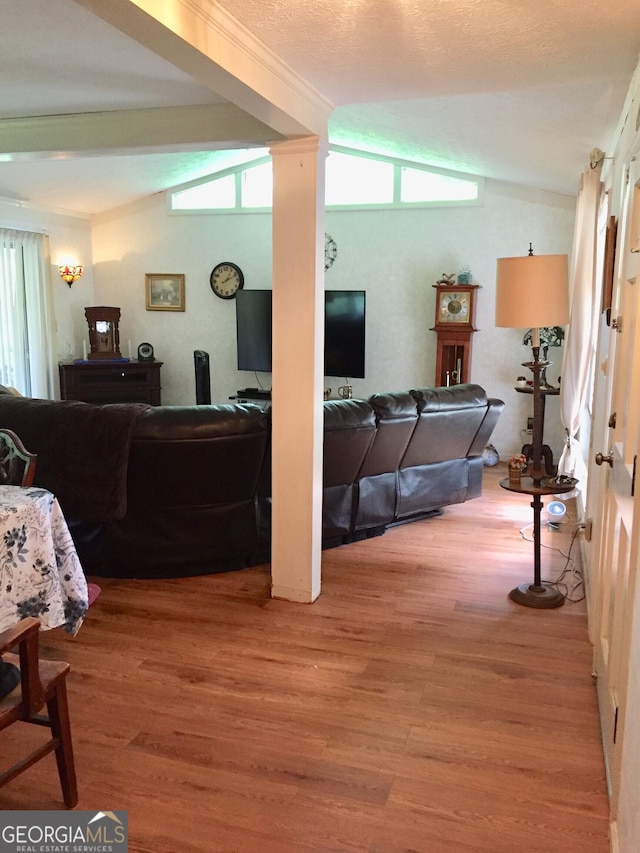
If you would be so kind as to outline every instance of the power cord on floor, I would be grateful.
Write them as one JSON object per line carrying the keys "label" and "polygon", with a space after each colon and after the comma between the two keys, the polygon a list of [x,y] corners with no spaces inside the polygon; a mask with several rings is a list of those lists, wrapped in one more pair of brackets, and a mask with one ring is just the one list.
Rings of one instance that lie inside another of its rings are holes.
{"label": "power cord on floor", "polygon": [[[576,524],[567,554],[560,548],[541,543],[541,547],[558,553],[565,558],[565,565],[557,578],[553,581],[545,579],[544,583],[556,588],[563,596],[566,602],[577,603],[583,601],[585,597],[584,586],[584,581],[581,569],[576,566],[571,554],[576,540],[581,528],[579,524]],[[528,536],[525,531],[533,529],[532,523],[520,529],[520,534],[525,541],[533,542],[533,537]],[[577,590],[583,591],[576,597]]]}

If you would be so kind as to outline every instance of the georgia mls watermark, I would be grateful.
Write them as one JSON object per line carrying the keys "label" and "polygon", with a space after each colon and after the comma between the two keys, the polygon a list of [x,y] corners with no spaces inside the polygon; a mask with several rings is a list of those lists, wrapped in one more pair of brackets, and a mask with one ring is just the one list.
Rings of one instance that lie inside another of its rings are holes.
{"label": "georgia mls watermark", "polygon": [[0,853],[128,853],[128,823],[126,811],[8,811],[0,812]]}

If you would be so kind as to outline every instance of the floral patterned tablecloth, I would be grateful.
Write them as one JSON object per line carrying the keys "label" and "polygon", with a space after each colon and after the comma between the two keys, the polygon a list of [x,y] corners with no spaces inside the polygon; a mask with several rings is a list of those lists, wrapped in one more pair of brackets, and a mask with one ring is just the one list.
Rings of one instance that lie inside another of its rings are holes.
{"label": "floral patterned tablecloth", "polygon": [[53,494],[41,488],[24,488],[16,486],[0,486],[0,631],[29,616],[38,617],[44,630],[60,626],[74,636],[81,626],[88,606],[87,583],[65,520],[57,500]]}

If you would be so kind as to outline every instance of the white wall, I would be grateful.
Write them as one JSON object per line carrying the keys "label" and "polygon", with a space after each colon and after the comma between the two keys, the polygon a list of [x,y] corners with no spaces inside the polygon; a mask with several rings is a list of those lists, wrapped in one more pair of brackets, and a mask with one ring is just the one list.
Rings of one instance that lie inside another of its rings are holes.
{"label": "white wall", "polygon": [[[436,334],[430,330],[435,318],[435,282],[444,272],[456,273],[462,265],[469,265],[479,290],[471,379],[486,388],[488,395],[503,398],[507,406],[492,440],[503,457],[519,450],[532,399],[513,391],[516,375],[528,373],[520,364],[530,359],[531,350],[521,344],[524,331],[494,328],[494,283],[497,257],[526,254],[531,241],[536,253],[571,253],[575,199],[489,181],[482,207],[423,209],[406,211],[328,212],[326,228],[338,244],[338,258],[326,275],[326,289],[364,289],[367,293],[367,327],[366,380],[353,380],[354,396],[364,397],[376,391],[405,390],[434,383]],[[205,349],[211,357],[212,402],[225,402],[239,388],[257,384],[254,375],[235,370],[235,302],[218,299],[209,288],[209,275],[215,263],[231,259],[244,270],[246,288],[271,288],[271,227],[269,215],[169,215],[162,194],[95,218],[93,225],[95,304],[116,305],[123,309],[120,328],[123,356],[131,339],[134,354],[140,341],[150,341],[163,365],[163,402],[170,404],[194,403],[193,349]],[[185,313],[145,311],[144,273],[184,273],[186,278],[186,309]],[[556,398],[548,399],[546,439],[558,456],[562,440]],[[549,369],[549,379],[556,381],[562,351],[550,352],[559,364]],[[265,386],[270,387],[270,375],[259,377]],[[334,392],[339,379],[326,379]]]}
{"label": "white wall", "polygon": [[[528,373],[520,364],[530,358],[530,349],[521,344],[524,331],[494,328],[494,284],[497,257],[526,254],[530,241],[538,254],[571,252],[575,199],[487,181],[484,206],[365,212],[327,212],[327,230],[338,243],[338,258],[326,275],[326,289],[364,289],[367,293],[367,327],[366,380],[352,380],[355,396],[364,397],[376,391],[404,390],[434,384],[436,333],[430,330],[435,318],[435,283],[443,272],[454,273],[468,264],[479,290],[471,379],[507,405],[492,440],[503,458],[519,450],[523,440],[522,431],[531,412],[531,398],[513,391],[516,375]],[[170,215],[161,193],[134,204],[91,219],[38,211],[0,198],[0,226],[47,231],[50,236],[59,358],[80,357],[88,332],[83,309],[90,305],[111,305],[121,307],[121,351],[126,357],[130,340],[134,358],[139,342],[150,341],[162,362],[163,403],[190,404],[195,402],[193,351],[200,348],[210,352],[212,402],[225,402],[239,388],[257,384],[255,375],[236,371],[235,303],[214,297],[209,285],[210,271],[218,261],[233,260],[244,270],[246,288],[271,288],[271,222],[268,214],[220,215]],[[186,312],[149,311],[145,309],[145,273],[185,273]],[[545,437],[558,457],[562,442],[558,398],[548,398]],[[85,265],[85,275],[69,289],[59,278],[56,265],[67,257]],[[549,353],[556,361],[548,376],[555,384],[562,350]],[[340,379],[326,378],[334,393]],[[259,378],[269,388],[270,375]]]}

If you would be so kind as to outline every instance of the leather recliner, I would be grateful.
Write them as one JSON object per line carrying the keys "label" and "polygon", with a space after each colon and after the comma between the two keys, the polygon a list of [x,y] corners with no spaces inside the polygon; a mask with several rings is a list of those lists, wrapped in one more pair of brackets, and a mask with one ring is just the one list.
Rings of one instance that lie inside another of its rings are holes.
{"label": "leather recliner", "polygon": [[322,528],[324,544],[336,538],[349,535],[353,530],[357,478],[376,432],[376,422],[372,406],[365,400],[340,400],[324,402],[323,496]]}
{"label": "leather recliner", "polygon": [[150,407],[136,420],[131,441],[127,479],[127,511],[123,517],[95,526],[70,521],[70,528],[83,566],[87,572],[103,576],[145,577],[167,577],[243,567],[257,562],[258,544],[257,488],[268,444],[268,417],[258,406],[237,405]]}
{"label": "leather recliner", "polygon": [[[416,389],[410,392],[417,402],[418,421],[400,465],[399,476],[398,518],[403,519],[478,496],[481,492],[483,461],[481,454],[470,455],[490,404],[484,391],[480,386],[468,384],[446,387]],[[502,410],[502,400],[492,403]]]}
{"label": "leather recliner", "polygon": [[376,416],[376,430],[375,435],[358,474],[358,489],[355,531],[374,530],[388,525],[396,521],[398,508],[398,475],[401,463],[418,421],[417,402],[408,392],[374,394],[369,400]]}

